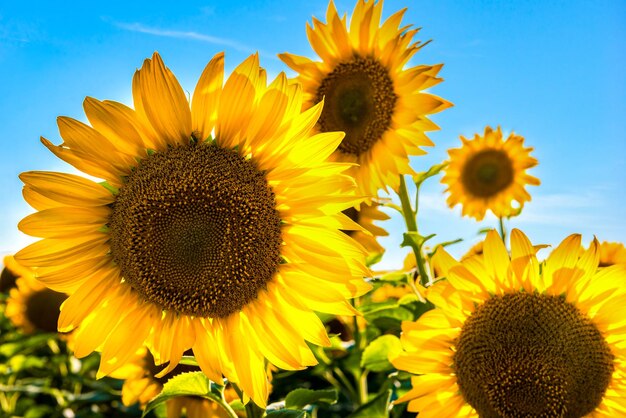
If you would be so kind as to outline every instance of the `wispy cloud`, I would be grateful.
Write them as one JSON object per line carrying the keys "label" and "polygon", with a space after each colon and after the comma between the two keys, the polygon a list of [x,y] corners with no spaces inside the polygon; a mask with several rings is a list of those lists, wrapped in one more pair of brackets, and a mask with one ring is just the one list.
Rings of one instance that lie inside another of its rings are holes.
{"label": "wispy cloud", "polygon": [[156,36],[183,39],[189,39],[219,45],[226,46],[242,52],[249,52],[253,49],[235,41],[228,39],[204,34],[192,31],[181,31],[165,29],[147,26],[143,24],[135,22],[133,23],[128,23],[111,21],[110,23],[118,28],[129,31],[153,35]]}
{"label": "wispy cloud", "polygon": [[148,26],[141,23],[135,22],[130,23],[113,21],[105,18],[102,19],[120,29],[133,32],[147,34],[155,36],[172,38],[198,41],[231,48],[234,50],[247,53],[253,53],[257,51],[266,58],[271,58],[276,59],[275,54],[270,53],[256,49],[231,39],[220,37],[210,35],[193,31],[182,31]]}

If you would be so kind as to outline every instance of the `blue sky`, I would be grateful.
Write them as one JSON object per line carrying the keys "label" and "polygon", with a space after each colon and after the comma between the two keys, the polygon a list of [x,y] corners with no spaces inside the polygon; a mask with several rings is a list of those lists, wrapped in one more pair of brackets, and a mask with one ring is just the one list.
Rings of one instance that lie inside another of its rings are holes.
{"label": "blue sky", "polygon": [[[445,63],[441,74],[446,81],[430,91],[453,102],[455,107],[433,117],[442,129],[430,135],[436,145],[427,156],[413,159],[413,166],[419,171],[446,158],[446,149],[459,146],[459,135],[471,136],[489,123],[523,135],[541,164],[529,172],[542,180],[542,186],[529,189],[534,198],[512,224],[524,230],[533,242],[555,244],[572,232],[581,232],[588,243],[594,234],[601,240],[626,241],[625,204],[626,200],[626,1],[538,0],[520,2],[427,0],[422,1],[385,1],[384,16],[408,6],[404,22],[423,28],[418,39],[434,41],[416,55],[411,65]],[[205,64],[217,52],[226,51],[226,72],[258,49],[262,64],[272,76],[287,69],[275,56],[281,51],[314,57],[303,30],[313,14],[323,19],[327,5],[326,1],[256,1],[120,2],[65,2],[63,8],[53,2],[1,2],[0,7],[0,181],[0,253],[15,252],[32,239],[18,232],[15,224],[32,210],[22,201],[18,173],[30,170],[73,171],[67,164],[55,159],[39,142],[40,135],[60,144],[55,120],[59,114],[85,120],[81,103],[86,95],[131,104],[131,76],[156,49],[190,93]],[[478,223],[446,207],[443,186],[434,178],[423,190],[420,222],[422,233],[437,233],[440,241],[463,237],[466,241],[450,250],[459,255],[477,239],[477,229],[497,224],[493,217]],[[406,251],[397,249],[403,221],[395,215],[385,226],[392,236],[382,242],[388,249],[382,267],[396,266]],[[341,0],[336,2],[339,12],[351,12],[355,3]]]}

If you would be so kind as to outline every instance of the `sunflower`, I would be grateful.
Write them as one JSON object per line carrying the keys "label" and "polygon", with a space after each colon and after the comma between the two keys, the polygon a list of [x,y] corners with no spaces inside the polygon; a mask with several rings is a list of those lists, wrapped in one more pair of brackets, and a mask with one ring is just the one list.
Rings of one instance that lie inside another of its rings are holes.
{"label": "sunflower", "polygon": [[621,264],[626,263],[626,248],[623,243],[612,242],[608,242],[604,241],[600,245],[599,249],[600,255],[599,267],[606,267],[617,264]]}
{"label": "sunflower", "polygon": [[377,238],[383,236],[388,236],[388,232],[384,229],[374,224],[374,221],[384,221],[391,218],[379,209],[380,205],[377,201],[368,203],[363,202],[356,208],[350,208],[342,212],[362,228],[345,232],[362,245],[371,255],[384,253],[385,249],[378,243]]}
{"label": "sunflower", "polygon": [[332,157],[336,161],[357,163],[349,173],[355,176],[360,195],[374,197],[379,189],[388,185],[397,190],[399,185],[399,174],[415,174],[409,164],[409,155],[418,155],[426,153],[418,147],[434,145],[424,132],[439,129],[427,116],[452,106],[448,101],[422,91],[443,81],[436,76],[443,65],[421,65],[405,69],[406,64],[425,44],[412,40],[419,30],[401,24],[405,9],[394,14],[380,25],[383,2],[358,0],[348,28],[346,17],[340,18],[332,1],[328,5],[326,24],[313,17],[313,26],[307,24],[307,35],[312,47],[323,61],[313,61],[301,56],[286,53],[278,55],[286,64],[298,73],[297,80],[304,86],[305,108],[309,108],[324,100],[325,104],[316,128],[322,132],[343,131],[347,134]]}
{"label": "sunflower", "polygon": [[[165,383],[170,379],[182,373],[200,371],[196,366],[178,365],[164,377],[156,377],[165,367],[155,365],[153,357],[146,348],[140,348],[129,363],[111,373],[111,377],[124,380],[122,388],[122,401],[127,407],[139,402],[143,410],[147,403],[161,392]],[[222,418],[228,418],[228,413],[216,403],[204,398],[187,396],[179,396],[166,401],[167,418],[180,417],[185,410],[187,418],[201,418],[205,417]],[[233,389],[229,387],[224,394],[227,402],[238,399]]]}
{"label": "sunflower", "polygon": [[185,92],[157,53],[133,75],[134,110],[120,103],[87,98],[83,104],[91,126],[66,117],[57,119],[64,142],[59,147],[42,138],[49,151],[78,169],[105,180],[100,184],[75,175],[51,172],[23,172],[24,197],[38,212],[27,217],[18,225],[24,233],[44,238],[20,251],[15,258],[29,266],[37,266],[38,278],[52,289],[72,294],[62,307],[58,329],[68,331],[77,328],[75,354],[79,359],[95,350],[102,352],[98,376],[107,375],[123,365],[144,344],[150,349],[158,365],[170,362],[163,375],[175,368],[184,352],[191,348],[202,369],[211,380],[222,383],[222,376],[235,383],[260,406],[266,405],[269,384],[265,372],[265,359],[282,369],[301,369],[317,363],[306,341],[323,346],[330,343],[322,323],[313,310],[338,314],[356,314],[347,299],[363,294],[371,287],[362,278],[370,273],[364,265],[365,250],[340,230],[350,230],[355,224],[340,212],[359,203],[353,179],[344,174],[346,165],[326,161],[342,140],[344,133],[311,134],[321,112],[322,104],[301,113],[302,88],[289,84],[283,72],[267,86],[265,71],[259,67],[258,54],[248,58],[223,82],[223,54],[216,55],[204,69],[189,105]]}
{"label": "sunflower", "polygon": [[[450,159],[441,182],[447,185],[446,192],[450,193],[446,201],[451,208],[460,203],[462,207],[462,214],[472,217],[480,221],[484,218],[486,211],[490,210],[498,217],[511,216],[521,209],[525,201],[530,201],[531,197],[524,187],[528,185],[538,186],[541,182],[536,178],[527,174],[525,170],[537,165],[537,160],[529,155],[533,148],[523,148],[524,137],[512,133],[504,141],[500,126],[495,131],[487,125],[484,136],[476,134],[472,140],[460,137],[463,144],[461,148],[450,149],[448,152]],[[515,208],[511,205],[513,200],[517,201],[519,208]]]}
{"label": "sunflower", "polygon": [[495,230],[487,234],[482,258],[474,257],[458,263],[442,249],[434,256],[444,268],[446,280],[434,285],[428,296],[437,308],[424,314],[417,322],[403,322],[402,344],[405,351],[391,362],[398,368],[417,375],[412,378],[413,389],[397,401],[409,401],[408,410],[420,412],[419,417],[543,417],[624,416],[626,409],[626,295],[622,289],[626,276],[626,264],[612,266],[597,272],[599,256],[597,240],[579,259],[580,235],[573,235],[565,239],[540,266],[535,255],[536,251],[523,233],[514,229],[511,235],[511,257]]}
{"label": "sunflower", "polygon": [[68,295],[51,290],[35,279],[33,272],[19,266],[20,274],[15,283],[15,287],[11,288],[7,302],[5,314],[16,327],[26,334],[31,334],[37,332],[45,332],[56,333],[61,304],[65,301]]}

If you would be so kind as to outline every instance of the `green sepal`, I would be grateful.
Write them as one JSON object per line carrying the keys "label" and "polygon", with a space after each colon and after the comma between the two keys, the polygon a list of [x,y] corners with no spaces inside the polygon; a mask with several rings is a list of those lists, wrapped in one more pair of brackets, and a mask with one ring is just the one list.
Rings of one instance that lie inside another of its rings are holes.
{"label": "green sepal", "polygon": [[438,174],[449,164],[445,163],[442,163],[431,166],[426,172],[420,172],[413,176],[413,180],[418,188],[425,180]]}
{"label": "green sepal", "polygon": [[431,234],[427,236],[423,236],[418,233],[414,231],[410,231],[403,234],[403,240],[401,244],[401,247],[421,248],[425,242],[433,238],[437,234]]}
{"label": "green sepal", "polygon": [[109,191],[114,195],[116,195],[119,193],[119,189],[113,186],[106,181],[105,181],[98,183],[101,185]]}

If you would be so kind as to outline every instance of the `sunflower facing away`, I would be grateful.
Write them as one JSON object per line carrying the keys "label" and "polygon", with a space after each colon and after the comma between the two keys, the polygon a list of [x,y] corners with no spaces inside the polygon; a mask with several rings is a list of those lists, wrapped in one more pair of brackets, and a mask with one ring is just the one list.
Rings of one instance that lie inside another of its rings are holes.
{"label": "sunflower facing away", "polygon": [[599,267],[607,267],[616,264],[626,263],[626,248],[623,243],[609,242],[603,241],[600,245],[599,249],[600,255]]}
{"label": "sunflower facing away", "polygon": [[38,331],[41,332],[57,333],[57,324],[61,305],[67,297],[66,294],[54,291],[48,288],[34,278],[34,273],[25,268],[20,266],[13,260],[9,263],[14,266],[14,271],[19,271],[19,276],[16,281],[14,287],[10,289],[9,297],[7,300],[5,315],[9,318],[14,325],[25,333],[30,334]]}
{"label": "sunflower facing away", "polygon": [[[462,214],[472,217],[480,221],[484,218],[486,211],[490,210],[498,217],[512,216],[527,201],[531,201],[531,196],[525,189],[526,185],[540,185],[540,180],[527,174],[526,170],[537,165],[537,160],[529,155],[533,148],[523,148],[524,137],[511,133],[505,141],[499,126],[495,131],[487,125],[483,136],[476,134],[470,141],[461,135],[462,147],[448,150],[450,159],[441,182],[447,185],[446,192],[450,193],[446,201],[451,208],[458,204],[462,204]],[[517,209],[512,206],[513,199],[520,205]]]}
{"label": "sunflower facing away", "polygon": [[116,102],[87,98],[83,104],[91,126],[63,116],[57,119],[63,142],[59,147],[42,138],[43,143],[58,157],[90,175],[106,180],[100,184],[75,175],[50,172],[30,172],[22,174],[25,198],[38,212],[23,219],[19,226],[24,233],[44,238],[20,251],[15,258],[29,266],[37,266],[38,278],[52,289],[72,294],[60,310],[59,329],[65,332],[76,328],[75,355],[80,358],[97,349],[102,353],[98,376],[107,375],[124,364],[144,344],[148,346],[158,365],[170,362],[163,375],[175,368],[184,352],[191,348],[203,371],[214,381],[222,383],[222,374],[263,407],[268,392],[265,359],[282,369],[300,369],[317,363],[306,342],[321,345],[330,344],[324,327],[313,310],[337,314],[355,314],[347,299],[365,293],[370,287],[362,278],[369,273],[363,262],[366,251],[343,232],[355,226],[341,211],[360,203],[354,195],[354,181],[343,173],[347,166],[326,161],[344,137],[339,132],[312,134],[323,104],[301,113],[303,96],[299,85],[289,85],[283,72],[268,86],[257,55],[247,58],[223,84],[223,53],[215,56],[203,72],[189,104],[185,92],[156,52],[133,76],[133,109]]}
{"label": "sunflower facing away", "polygon": [[626,277],[626,264],[616,265],[597,271],[599,256],[597,241],[579,258],[580,235],[573,235],[564,240],[540,266],[535,249],[523,233],[514,229],[511,235],[511,256],[496,231],[491,231],[486,238],[483,257],[473,257],[459,263],[441,249],[436,254],[437,263],[443,267],[446,279],[432,286],[428,298],[437,306],[415,322],[404,322],[401,340],[404,352],[391,361],[397,368],[418,375],[411,378],[413,389],[397,401],[409,401],[408,410],[419,413],[419,418],[474,417],[540,417],[545,418],[614,417],[626,415],[626,293],[622,290]]}
{"label": "sunflower facing away", "polygon": [[287,53],[278,55],[286,64],[298,73],[297,81],[303,83],[306,109],[324,100],[325,104],[316,129],[322,132],[342,130],[347,134],[333,156],[333,160],[360,164],[351,169],[350,174],[355,176],[360,195],[374,197],[379,189],[390,186],[397,190],[399,183],[399,174],[415,173],[409,165],[409,155],[425,154],[419,147],[434,145],[424,132],[439,129],[427,116],[451,106],[447,101],[422,91],[443,81],[436,76],[443,65],[421,65],[405,69],[406,64],[425,44],[412,41],[418,30],[401,24],[405,10],[398,11],[380,25],[383,2],[358,0],[348,27],[345,15],[340,18],[332,1],[328,5],[326,24],[313,17],[313,26],[307,25],[307,34],[310,44],[322,61],[312,61],[307,58]]}

